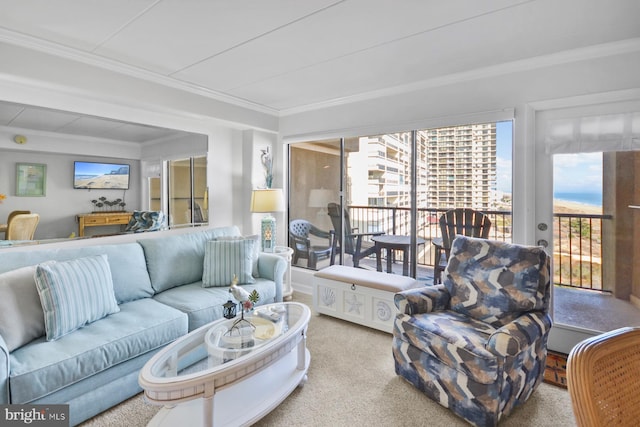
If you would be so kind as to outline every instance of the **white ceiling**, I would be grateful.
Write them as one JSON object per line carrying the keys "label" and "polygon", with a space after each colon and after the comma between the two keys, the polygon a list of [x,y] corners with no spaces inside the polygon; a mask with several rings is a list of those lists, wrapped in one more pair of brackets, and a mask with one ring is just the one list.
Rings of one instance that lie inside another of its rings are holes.
{"label": "white ceiling", "polygon": [[[240,103],[277,114],[285,114],[384,93],[402,92],[424,84],[446,84],[455,76],[470,76],[517,67],[535,67],[547,60],[561,61],[587,49],[602,56],[632,43],[636,50],[640,39],[640,1],[634,0],[207,0],[0,0],[0,40],[32,47],[36,46],[53,54],[67,55],[71,52],[91,63],[128,73],[151,76],[215,97]],[[90,120],[74,120],[63,126],[79,132]],[[2,108],[0,114],[1,125],[11,113]],[[31,115],[25,114],[13,120],[31,120]]]}
{"label": "white ceiling", "polygon": [[31,106],[27,106],[5,102],[0,102],[0,125],[16,129],[18,133],[23,130],[30,131],[38,131],[48,133],[58,133],[67,135],[88,136],[97,138],[136,143],[142,143],[163,140],[167,138],[178,137],[187,133],[180,131],[126,122]]}

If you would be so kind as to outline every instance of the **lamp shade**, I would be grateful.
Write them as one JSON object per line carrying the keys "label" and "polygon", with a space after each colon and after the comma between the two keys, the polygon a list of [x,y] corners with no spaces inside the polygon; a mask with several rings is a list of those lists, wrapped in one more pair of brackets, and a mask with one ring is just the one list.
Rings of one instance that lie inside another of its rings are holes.
{"label": "lamp shade", "polygon": [[280,212],[283,211],[285,206],[283,193],[281,189],[258,189],[252,191],[251,212],[258,213]]}
{"label": "lamp shade", "polygon": [[310,192],[308,206],[314,208],[326,208],[328,204],[332,201],[333,195],[333,191],[326,189],[312,189]]}

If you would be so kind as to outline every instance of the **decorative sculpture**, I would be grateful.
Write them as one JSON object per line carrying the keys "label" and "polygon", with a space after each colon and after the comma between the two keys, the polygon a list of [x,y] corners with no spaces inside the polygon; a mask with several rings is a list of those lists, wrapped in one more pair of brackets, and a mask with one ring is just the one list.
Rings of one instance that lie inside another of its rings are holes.
{"label": "decorative sculpture", "polygon": [[250,309],[253,305],[250,299],[251,295],[249,292],[242,288],[237,285],[238,281],[237,277],[235,274],[230,286],[229,291],[235,299],[239,301],[241,307],[240,309],[241,315],[240,319],[236,320],[232,325],[227,334],[231,335],[235,329],[241,336],[241,324],[245,323],[249,325],[254,331],[256,327],[254,324],[248,320],[244,319],[244,312],[246,307],[249,306]]}

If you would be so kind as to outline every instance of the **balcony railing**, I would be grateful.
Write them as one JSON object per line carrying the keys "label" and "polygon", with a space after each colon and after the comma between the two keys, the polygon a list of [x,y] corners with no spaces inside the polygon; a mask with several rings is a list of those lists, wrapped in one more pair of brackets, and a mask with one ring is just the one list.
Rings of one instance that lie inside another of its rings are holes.
{"label": "balcony railing", "polygon": [[[602,269],[602,224],[604,220],[612,220],[610,215],[554,213],[554,267],[553,278],[554,284],[594,290],[603,290]],[[388,234],[410,235],[411,220],[409,208],[366,206],[349,206],[352,227],[357,227],[360,232],[383,231]],[[417,253],[417,261],[419,265],[434,266],[434,248],[431,242],[435,238],[440,237],[439,217],[449,209],[429,209],[419,208],[417,222],[418,237],[424,239],[426,244],[419,247]],[[510,211],[496,211],[482,211],[488,215],[492,223],[489,238],[495,240],[512,241],[512,215]],[[398,252],[397,257],[401,259],[402,254]]]}

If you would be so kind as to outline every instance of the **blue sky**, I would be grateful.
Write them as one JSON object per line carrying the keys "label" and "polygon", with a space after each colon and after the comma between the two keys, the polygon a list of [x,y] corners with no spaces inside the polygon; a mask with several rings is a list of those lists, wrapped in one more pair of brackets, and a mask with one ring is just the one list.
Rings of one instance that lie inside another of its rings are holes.
{"label": "blue sky", "polygon": [[602,193],[602,152],[594,153],[558,154],[554,156],[554,193]]}
{"label": "blue sky", "polygon": [[[559,154],[554,156],[554,193],[602,193],[602,153]],[[496,123],[496,156],[497,190],[511,193],[512,175],[512,144],[513,134],[511,121],[505,121]]]}
{"label": "blue sky", "polygon": [[496,164],[497,186],[497,190],[508,193],[512,193],[512,142],[513,134],[511,121],[506,121],[504,122],[497,122],[496,127]]}

